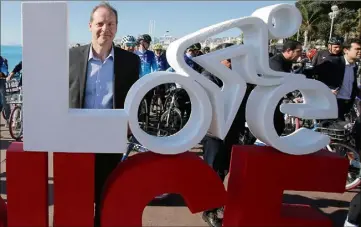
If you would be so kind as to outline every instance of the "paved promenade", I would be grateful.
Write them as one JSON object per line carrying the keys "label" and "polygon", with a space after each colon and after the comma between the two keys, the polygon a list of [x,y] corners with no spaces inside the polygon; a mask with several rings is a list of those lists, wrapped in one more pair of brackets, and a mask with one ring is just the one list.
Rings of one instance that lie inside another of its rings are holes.
{"label": "paved promenade", "polygon": [[[143,215],[143,226],[207,226],[205,222],[201,219],[201,214],[192,214],[185,205],[181,197],[176,195],[170,195],[169,197],[161,201],[152,201],[145,209]],[[334,226],[342,226],[344,222],[348,209],[349,203],[355,194],[360,189],[349,192],[346,192],[342,194],[334,193],[303,192],[291,191],[286,191],[284,197],[284,202],[303,204],[309,204],[323,212],[333,220],[335,224]],[[1,123],[0,132],[2,137],[0,142],[1,156],[1,180],[0,189],[2,198],[6,199],[6,149],[12,141],[8,132],[8,129],[3,126],[4,120],[1,118]],[[52,180],[49,180],[50,197],[49,210],[49,222],[52,223],[53,217],[53,206],[52,202],[53,184]],[[52,166],[52,153],[49,156],[49,179],[52,179],[53,175]],[[194,150],[194,152],[199,152],[199,150]],[[267,190],[267,185],[265,185],[265,190]]]}

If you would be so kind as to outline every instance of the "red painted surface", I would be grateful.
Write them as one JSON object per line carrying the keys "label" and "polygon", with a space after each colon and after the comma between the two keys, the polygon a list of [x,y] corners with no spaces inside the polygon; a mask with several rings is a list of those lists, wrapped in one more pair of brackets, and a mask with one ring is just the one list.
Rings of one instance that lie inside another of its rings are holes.
{"label": "red painted surface", "polygon": [[93,203],[94,199],[94,154],[54,153],[54,160],[53,164],[54,168],[54,227],[75,226],[92,226],[94,223],[93,219],[94,213],[94,207]]}
{"label": "red painted surface", "polygon": [[226,197],[224,186],[214,171],[201,159],[193,153],[188,152],[177,155],[162,155],[150,152],[145,153],[141,153],[131,157],[119,166],[108,180],[103,202],[101,223],[103,227],[109,226],[142,226],[142,214],[144,209],[151,200],[156,196],[165,193],[172,193],[181,194],[191,212],[195,213],[214,208],[220,207],[225,203]]}
{"label": "red painted surface", "polygon": [[[137,154],[119,165],[109,178],[103,194],[102,211],[102,226],[141,226],[143,210],[155,196],[165,193],[176,193],[182,195],[191,212],[195,213],[225,205],[224,226],[333,226],[329,219],[306,205],[282,204],[283,190],[334,192],[343,193],[347,174],[348,161],[324,150],[310,155],[295,156],[284,154],[270,147],[252,146],[234,146],[227,194],[222,183],[214,171],[200,158],[191,152],[175,155],[161,155],[150,152]],[[5,203],[0,200],[0,227],[7,220],[8,226],[48,226],[48,155],[43,152],[23,152],[22,143],[11,143],[7,153],[7,210]],[[93,226],[94,164],[94,154],[86,154],[54,153],[54,226]]]}
{"label": "red painted surface", "polygon": [[344,193],[348,166],[347,160],[327,151],[321,151],[313,154],[297,156],[284,154],[270,147],[252,146],[234,146],[233,150],[230,177],[228,183],[228,198],[224,216],[224,226],[332,226],[330,219],[324,216],[305,205],[300,206],[294,205],[282,204],[283,194],[283,190],[310,191],[333,192]]}
{"label": "red painted surface", "polygon": [[45,152],[24,152],[22,142],[13,142],[9,147],[6,154],[7,162],[6,168],[7,186],[7,196],[8,226],[25,227],[35,226],[39,227],[48,226],[48,154]]}

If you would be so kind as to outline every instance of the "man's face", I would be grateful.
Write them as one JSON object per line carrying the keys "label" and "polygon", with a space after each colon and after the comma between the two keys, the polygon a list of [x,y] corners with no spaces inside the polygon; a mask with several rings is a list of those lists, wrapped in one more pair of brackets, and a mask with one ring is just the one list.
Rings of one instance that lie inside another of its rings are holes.
{"label": "man's face", "polygon": [[144,49],[148,50],[148,49],[150,45],[149,43],[143,40],[141,40],[140,43],[140,45],[143,45]]}
{"label": "man's face", "polygon": [[155,49],[155,53],[158,57],[159,55],[160,57],[162,50],[158,49],[156,51]]}
{"label": "man's face", "polygon": [[354,43],[352,43],[350,49],[348,50],[349,49],[344,49],[345,54],[347,55],[349,59],[355,60],[359,60],[361,57],[361,48],[360,44]]}
{"label": "man's face", "polygon": [[228,68],[231,68],[231,62],[228,58],[227,60],[224,60],[220,62]]}
{"label": "man's face", "polygon": [[303,46],[299,45],[295,48],[297,49],[292,50],[288,49],[287,51],[286,49],[286,55],[288,60],[293,61],[295,61],[301,56],[302,52],[302,47]]}
{"label": "man's face", "polygon": [[328,45],[329,52],[332,54],[337,55],[341,52],[341,46],[339,45]]}
{"label": "man's face", "polygon": [[194,49],[188,49],[187,52],[190,56],[195,57],[196,56],[195,52],[196,53]]}
{"label": "man's face", "polygon": [[99,46],[110,45],[112,45],[113,40],[117,31],[117,28],[116,17],[114,13],[106,8],[102,7],[100,7],[94,12],[93,16],[93,20],[89,25],[89,30],[91,31],[92,35],[92,40],[96,42]]}
{"label": "man's face", "polygon": [[135,50],[135,44],[134,44],[127,43],[123,45],[123,49],[130,52],[134,52]]}

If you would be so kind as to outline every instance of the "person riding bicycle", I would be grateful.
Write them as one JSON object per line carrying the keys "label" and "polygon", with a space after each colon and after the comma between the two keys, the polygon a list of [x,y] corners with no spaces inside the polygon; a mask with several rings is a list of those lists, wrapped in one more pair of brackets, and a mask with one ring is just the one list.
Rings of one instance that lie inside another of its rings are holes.
{"label": "person riding bicycle", "polygon": [[135,37],[134,37],[130,35],[126,35],[128,36],[124,36],[121,41],[121,48],[125,50],[130,52],[134,52],[135,51],[136,41]]}
{"label": "person riding bicycle", "polygon": [[341,47],[344,41],[345,40],[341,37],[332,37],[328,42],[328,49],[326,50],[318,51],[314,57],[313,57],[311,65],[314,66],[318,65],[323,63],[327,57],[332,56],[342,56],[342,51]]}
{"label": "person riding bicycle", "polygon": [[157,65],[157,71],[166,71],[169,67],[168,61],[167,61],[165,53],[162,45],[158,43],[156,44],[155,44],[153,48],[155,55],[155,57]]}
{"label": "person riding bicycle", "polygon": [[[12,80],[12,79],[14,76],[22,71],[22,61],[20,61],[14,68],[7,78],[5,79],[8,81]],[[21,87],[22,85],[22,75],[19,80],[19,85],[17,86]]]}
{"label": "person riding bicycle", "polygon": [[7,59],[6,59],[1,56],[0,57],[0,112],[4,110],[4,114],[6,123],[6,127],[7,126],[9,122],[10,112],[11,114],[10,105],[7,103],[6,98],[6,79],[8,75],[8,64]]}
{"label": "person riding bicycle", "polygon": [[137,40],[138,48],[134,53],[138,55],[140,57],[141,61],[141,66],[140,77],[142,77],[147,74],[157,71],[157,65],[154,52],[149,50],[149,47],[152,40],[150,36],[147,34],[143,34],[145,35],[140,35]]}

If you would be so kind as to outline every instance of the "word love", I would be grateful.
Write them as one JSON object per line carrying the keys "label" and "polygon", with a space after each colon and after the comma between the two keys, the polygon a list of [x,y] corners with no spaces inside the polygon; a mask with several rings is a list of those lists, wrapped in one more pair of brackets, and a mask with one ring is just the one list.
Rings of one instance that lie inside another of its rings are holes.
{"label": "word love", "polygon": [[[67,2],[35,3],[22,3],[23,11],[23,57],[25,78],[24,101],[24,149],[30,151],[112,153],[126,152],[128,126],[139,142],[153,152],[164,154],[180,154],[197,145],[208,132],[222,140],[226,136],[244,96],[247,82],[256,85],[247,102],[246,111],[246,120],[251,131],[258,139],[284,153],[299,155],[313,153],[326,146],[329,142],[328,136],[303,128],[285,137],[278,137],[273,124],[273,117],[276,105],[285,94],[295,90],[300,90],[304,98],[304,104],[284,104],[280,107],[282,112],[305,119],[337,118],[337,106],[336,99],[327,86],[318,81],[307,79],[302,75],[271,71],[268,64],[268,39],[273,38],[286,38],[297,32],[303,18],[295,6],[287,4],[274,5],[256,10],[251,16],[227,21],[205,28],[181,38],[170,44],[167,51],[167,59],[177,73],[155,72],[141,78],[130,88],[125,101],[124,109],[114,110],[99,110],[69,109],[69,63]],[[186,125],[177,133],[168,137],[157,137],[149,135],[140,128],[137,114],[141,100],[150,89],[164,83],[176,83],[186,90],[190,98],[192,106],[190,118]],[[188,46],[233,28],[241,29],[244,35],[244,44],[231,47],[194,58],[194,61],[223,81],[224,85],[221,89],[188,66],[184,59],[184,52]],[[232,70],[219,63],[225,59],[232,59]],[[47,36],[38,35],[47,30]],[[43,61],[37,61],[41,57]]]}
{"label": "word love", "polygon": [[[325,150],[309,155],[297,156],[284,154],[270,147],[244,146],[234,146],[233,151],[227,193],[222,182],[213,170],[195,154],[188,152],[176,155],[161,155],[150,152],[141,153],[131,157],[116,168],[108,179],[103,194],[101,212],[101,226],[142,226],[142,216],[144,208],[155,196],[165,193],[174,193],[182,196],[191,212],[194,213],[225,206],[223,226],[329,226],[333,226],[331,220],[306,205],[283,204],[283,190],[335,192],[343,193],[347,174],[348,164],[347,160]],[[53,203],[48,200],[48,152],[23,152],[22,143],[12,143],[7,152],[7,205],[0,217],[0,225],[6,221],[3,217],[7,217],[8,227],[25,226],[48,226],[48,204],[54,205],[54,227],[93,226],[94,206],[94,154],[54,153],[53,159],[54,175],[54,198]]]}

